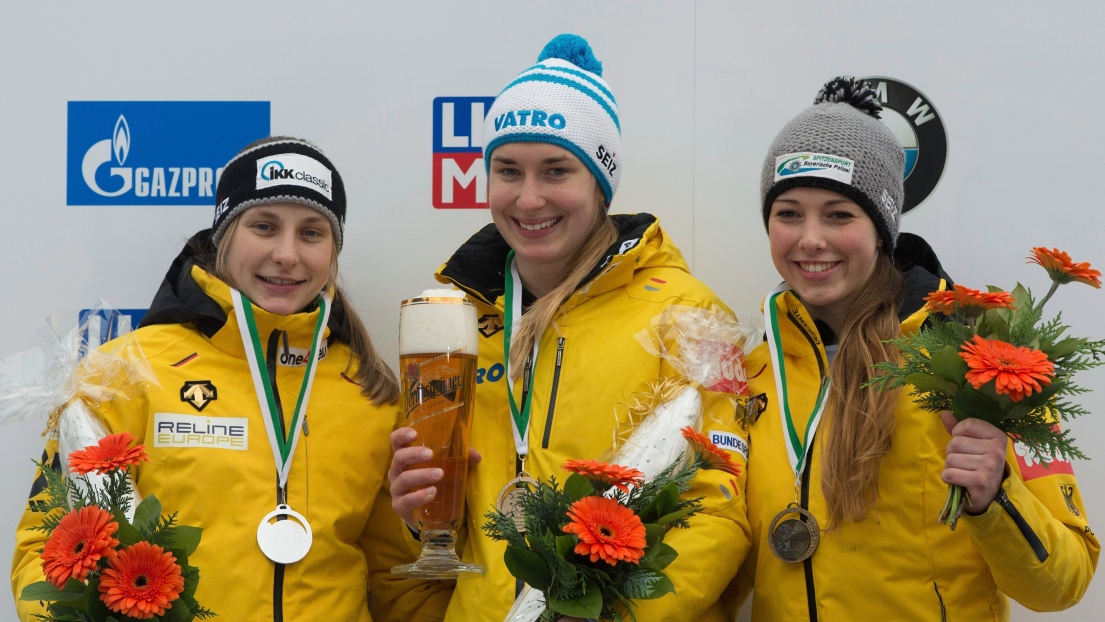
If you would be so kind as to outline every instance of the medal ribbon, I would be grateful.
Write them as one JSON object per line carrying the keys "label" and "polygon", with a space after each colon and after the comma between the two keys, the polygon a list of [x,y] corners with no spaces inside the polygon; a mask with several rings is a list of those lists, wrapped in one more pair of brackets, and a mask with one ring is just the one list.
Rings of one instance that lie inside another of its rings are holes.
{"label": "medal ribbon", "polygon": [[304,377],[300,388],[287,437],[278,433],[280,426],[280,412],[277,406],[273,385],[274,379],[270,377],[266,366],[260,363],[264,357],[251,302],[238,290],[231,288],[231,295],[246,355],[278,473],[281,489],[286,485],[295,449],[304,423],[307,406],[317,368],[317,354],[320,350],[323,332],[331,310],[331,299],[326,293],[322,293],[317,300],[318,306],[318,317],[304,370]]}
{"label": "medal ribbon", "polygon": [[805,468],[810,447],[824,411],[830,383],[828,376],[822,381],[812,415],[807,424],[803,437],[800,438],[793,422],[789,401],[784,360],[779,327],[776,299],[791,288],[784,284],[771,291],[765,303],[764,313],[769,349],[776,370],[775,379],[778,398],[780,402],[779,411],[785,433],[786,446],[789,460],[799,480]]}
{"label": "medal ribbon", "polygon": [[[524,402],[520,410],[513,394],[513,378],[510,371],[510,351],[514,320],[522,316],[522,291],[521,280],[514,259],[514,251],[512,250],[507,254],[505,276],[504,307],[504,363],[507,389],[512,418],[512,431],[517,454],[521,458],[528,456],[528,439],[530,414],[533,392],[533,386],[524,396]],[[532,355],[533,365],[536,365],[538,350],[538,340],[535,340]],[[523,385],[527,380],[523,379]]]}

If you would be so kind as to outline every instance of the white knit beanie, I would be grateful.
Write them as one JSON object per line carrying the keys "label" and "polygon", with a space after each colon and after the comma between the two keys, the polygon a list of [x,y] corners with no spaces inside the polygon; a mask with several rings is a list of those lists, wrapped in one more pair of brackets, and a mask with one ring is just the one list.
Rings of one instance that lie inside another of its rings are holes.
{"label": "white knit beanie", "polygon": [[586,165],[600,185],[608,209],[621,177],[620,125],[616,100],[602,77],[602,65],[594,56],[586,40],[575,35],[562,34],[550,41],[541,52],[537,64],[519,74],[498,96],[485,119],[483,134],[485,164],[490,171],[491,155],[496,148],[509,142],[542,142],[556,145],[569,151]]}

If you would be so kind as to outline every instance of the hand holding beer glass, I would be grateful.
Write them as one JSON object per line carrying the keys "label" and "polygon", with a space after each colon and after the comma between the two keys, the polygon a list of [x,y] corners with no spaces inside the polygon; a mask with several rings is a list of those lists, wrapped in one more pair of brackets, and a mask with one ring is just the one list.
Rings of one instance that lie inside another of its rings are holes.
{"label": "hand holding beer glass", "polygon": [[437,491],[431,500],[414,511],[415,526],[420,530],[423,547],[419,559],[413,563],[392,568],[392,574],[421,578],[455,579],[458,573],[484,573],[482,566],[462,563],[455,550],[458,529],[464,519],[465,489],[469,452],[469,435],[475,395],[478,338],[475,306],[459,292],[448,290],[428,290],[420,297],[407,300],[401,303],[399,341],[402,401],[406,414],[406,425],[417,432],[417,444],[434,452],[429,460],[412,465],[420,469],[442,469],[442,475],[436,485]]}

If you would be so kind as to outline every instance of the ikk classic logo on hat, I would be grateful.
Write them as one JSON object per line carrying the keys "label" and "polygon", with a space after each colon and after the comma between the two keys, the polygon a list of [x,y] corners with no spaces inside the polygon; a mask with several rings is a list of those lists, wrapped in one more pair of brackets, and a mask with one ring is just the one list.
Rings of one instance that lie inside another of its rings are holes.
{"label": "ikk classic logo on hat", "polygon": [[256,189],[259,190],[275,186],[290,185],[312,189],[332,201],[332,174],[330,169],[311,157],[294,153],[286,153],[257,159]]}
{"label": "ikk classic logo on hat", "polygon": [[208,102],[72,101],[68,104],[67,139],[67,205],[212,205],[222,166],[244,145],[270,134],[270,102]]}
{"label": "ikk classic logo on hat", "polygon": [[941,117],[930,100],[916,88],[902,81],[885,77],[868,77],[862,79],[870,83],[875,90],[883,107],[881,121],[891,129],[905,151],[905,172],[903,213],[910,211],[926,199],[937,186],[946,165],[948,144],[946,131]]}
{"label": "ikk classic logo on hat", "polygon": [[438,209],[475,209],[487,207],[487,176],[483,155],[482,129],[485,117],[495,99],[494,97],[438,97],[433,100],[433,206]]}

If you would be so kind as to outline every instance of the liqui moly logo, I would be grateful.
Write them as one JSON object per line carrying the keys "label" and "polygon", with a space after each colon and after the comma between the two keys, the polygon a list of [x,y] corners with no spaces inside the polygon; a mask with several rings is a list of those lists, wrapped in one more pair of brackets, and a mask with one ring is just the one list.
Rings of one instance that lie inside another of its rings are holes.
{"label": "liqui moly logo", "polygon": [[494,101],[495,97],[438,97],[433,100],[433,207],[440,209],[487,208],[487,177],[483,157],[482,131],[484,119]]}
{"label": "liqui moly logo", "polygon": [[244,146],[269,134],[270,102],[73,102],[68,103],[67,205],[211,205],[222,166]]}

